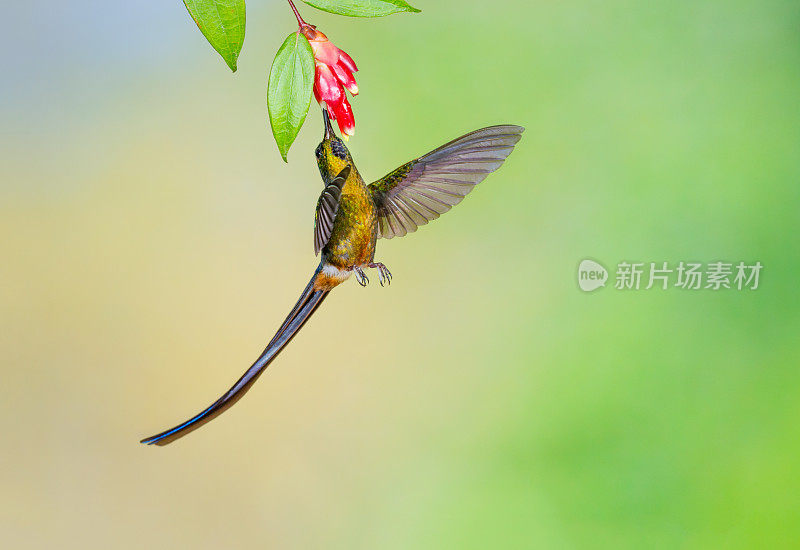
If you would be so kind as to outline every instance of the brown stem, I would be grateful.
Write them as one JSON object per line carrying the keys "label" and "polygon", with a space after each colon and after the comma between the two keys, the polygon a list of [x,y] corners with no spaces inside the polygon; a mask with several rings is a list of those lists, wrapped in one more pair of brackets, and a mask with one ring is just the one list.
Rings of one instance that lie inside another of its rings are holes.
{"label": "brown stem", "polygon": [[303,20],[292,0],[288,0],[288,2],[293,12],[297,19],[299,27],[302,29],[305,26],[307,26],[306,22]]}

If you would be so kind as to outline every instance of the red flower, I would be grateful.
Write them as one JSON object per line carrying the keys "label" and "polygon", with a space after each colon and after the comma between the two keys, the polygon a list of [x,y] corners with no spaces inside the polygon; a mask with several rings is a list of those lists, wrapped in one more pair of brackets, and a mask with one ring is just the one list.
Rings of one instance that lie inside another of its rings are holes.
{"label": "red flower", "polygon": [[328,110],[331,119],[336,120],[345,139],[355,134],[355,125],[352,109],[346,96],[345,88],[353,95],[358,95],[358,87],[352,73],[357,72],[357,66],[349,55],[329,41],[325,34],[316,30],[312,25],[304,24],[300,30],[309,41],[315,57],[315,80],[313,89],[315,97],[320,105]]}

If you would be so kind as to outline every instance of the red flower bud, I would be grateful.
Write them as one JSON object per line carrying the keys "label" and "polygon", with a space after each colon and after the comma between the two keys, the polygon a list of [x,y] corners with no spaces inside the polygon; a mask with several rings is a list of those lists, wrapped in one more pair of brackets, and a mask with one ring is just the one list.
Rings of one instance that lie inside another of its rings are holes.
{"label": "red flower bud", "polygon": [[306,24],[301,27],[301,31],[309,41],[315,57],[315,70],[314,93],[316,99],[323,108],[327,108],[331,119],[336,120],[341,132],[345,138],[355,134],[355,124],[352,110],[344,90],[348,90],[353,95],[358,95],[358,87],[353,74],[357,70],[357,66],[351,57],[328,40],[325,34],[317,30],[311,25]]}

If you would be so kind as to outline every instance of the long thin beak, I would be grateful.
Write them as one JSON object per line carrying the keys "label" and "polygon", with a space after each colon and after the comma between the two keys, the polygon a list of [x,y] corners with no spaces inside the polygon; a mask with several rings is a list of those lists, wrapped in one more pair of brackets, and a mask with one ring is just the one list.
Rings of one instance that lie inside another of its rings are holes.
{"label": "long thin beak", "polygon": [[323,111],[323,116],[325,128],[324,140],[330,139],[334,134],[327,108],[323,108],[322,113]]}

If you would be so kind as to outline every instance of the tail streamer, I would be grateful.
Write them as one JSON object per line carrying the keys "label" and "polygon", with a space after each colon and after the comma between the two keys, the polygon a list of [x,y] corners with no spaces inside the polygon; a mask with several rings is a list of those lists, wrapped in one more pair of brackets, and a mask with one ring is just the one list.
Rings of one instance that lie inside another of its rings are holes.
{"label": "tail streamer", "polygon": [[182,437],[209,422],[224,412],[238,401],[251,387],[261,374],[293,338],[329,294],[329,290],[321,290],[316,287],[317,278],[322,266],[319,266],[294,307],[275,335],[259,357],[234,385],[214,403],[192,418],[172,428],[150,437],[140,440],[143,444],[164,446]]}

